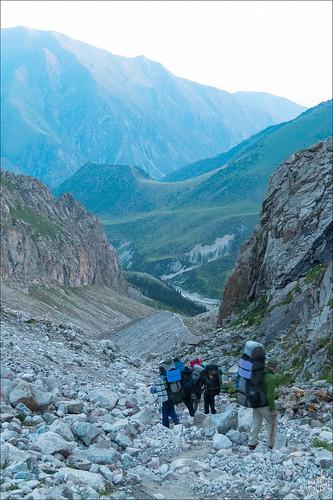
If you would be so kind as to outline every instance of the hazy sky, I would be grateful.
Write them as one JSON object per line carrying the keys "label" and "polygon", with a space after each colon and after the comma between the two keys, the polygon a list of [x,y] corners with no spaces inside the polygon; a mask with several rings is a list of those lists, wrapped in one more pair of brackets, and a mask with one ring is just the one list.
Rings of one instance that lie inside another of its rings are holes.
{"label": "hazy sky", "polygon": [[332,97],[332,1],[206,1],[127,1],[123,0],[95,1],[12,1],[1,0],[1,27],[25,26],[38,29],[59,31],[73,38],[107,50],[114,54],[132,57],[140,55],[161,63],[174,74],[207,85],[211,85],[230,92],[241,90],[266,92],[288,98],[300,104],[311,107]]}

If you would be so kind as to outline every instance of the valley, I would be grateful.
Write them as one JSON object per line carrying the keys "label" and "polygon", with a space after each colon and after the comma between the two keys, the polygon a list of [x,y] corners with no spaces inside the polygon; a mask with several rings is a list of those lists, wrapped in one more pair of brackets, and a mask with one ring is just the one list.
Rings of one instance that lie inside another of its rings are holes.
{"label": "valley", "polygon": [[[19,27],[2,30],[2,92],[1,247],[0,500],[223,500],[297,500],[330,498],[333,486],[333,343],[332,338],[333,268],[332,99],[307,110],[287,99],[260,92],[227,92],[176,77],[161,65],[144,57],[124,58],[57,33]],[[216,413],[205,413],[202,395],[193,417],[182,399],[175,407],[180,422],[162,426],[160,402],[153,390],[161,362],[178,358],[188,367],[196,360],[221,368],[221,387],[215,397]],[[262,343],[266,358],[276,360],[276,387],[272,392],[277,412],[277,438],[270,448],[265,425],[261,428],[255,449],[248,447],[253,408],[242,406],[236,397],[239,362],[247,340]]]}
{"label": "valley", "polygon": [[[70,178],[53,191],[57,196],[68,191],[88,209],[99,216],[109,240],[116,248],[120,262],[125,270],[144,272],[166,281],[190,294],[196,293],[205,298],[220,299],[243,242],[251,235],[258,221],[261,203],[270,176],[282,161],[296,150],[311,146],[315,142],[332,135],[331,100],[307,111],[292,121],[269,128],[248,139],[226,153],[179,169],[161,182],[155,181],[136,167],[87,163]],[[228,244],[207,258],[205,250],[228,238]],[[193,262],[193,252],[197,253],[197,262]]]}

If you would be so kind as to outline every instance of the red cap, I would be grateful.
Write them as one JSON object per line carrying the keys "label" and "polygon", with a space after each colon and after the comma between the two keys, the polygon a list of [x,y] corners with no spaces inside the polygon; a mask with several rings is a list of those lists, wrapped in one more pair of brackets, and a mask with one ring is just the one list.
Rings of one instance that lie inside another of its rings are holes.
{"label": "red cap", "polygon": [[200,365],[201,363],[199,359],[200,358],[196,358],[195,360],[190,362],[191,367],[194,368],[192,367],[196,364]]}

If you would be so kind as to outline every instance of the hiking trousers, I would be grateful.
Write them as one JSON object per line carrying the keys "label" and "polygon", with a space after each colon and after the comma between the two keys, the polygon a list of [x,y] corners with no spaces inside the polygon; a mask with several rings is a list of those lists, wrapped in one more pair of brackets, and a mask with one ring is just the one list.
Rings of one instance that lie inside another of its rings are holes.
{"label": "hiking trousers", "polygon": [[209,409],[211,409],[212,414],[214,414],[216,413],[215,404],[215,396],[205,392],[204,395],[204,413],[207,414],[209,413]]}
{"label": "hiking trousers", "polygon": [[256,445],[258,436],[262,425],[263,419],[265,419],[268,425],[268,445],[271,449],[273,446],[275,441],[277,425],[277,416],[272,414],[272,413],[268,405],[264,407],[253,408],[253,418],[252,425],[249,437],[248,445]]}
{"label": "hiking trousers", "polygon": [[168,402],[163,402],[162,405],[162,423],[165,427],[169,428],[169,416],[171,417],[174,423],[179,423],[179,419],[177,415],[175,410],[174,405],[169,405]]}

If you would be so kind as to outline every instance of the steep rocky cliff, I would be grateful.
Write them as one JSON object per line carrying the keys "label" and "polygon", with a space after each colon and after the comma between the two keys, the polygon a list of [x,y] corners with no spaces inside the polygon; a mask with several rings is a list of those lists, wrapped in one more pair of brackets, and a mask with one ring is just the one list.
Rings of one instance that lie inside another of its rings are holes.
{"label": "steep rocky cliff", "polygon": [[308,149],[297,152],[286,159],[271,177],[263,203],[260,219],[252,237],[244,243],[233,272],[227,283],[220,308],[218,323],[226,325],[236,321],[246,326],[256,323],[255,334],[267,346],[278,341],[283,359],[283,351],[289,355],[285,365],[301,368],[304,376],[313,377],[325,371],[325,364],[332,354],[332,234],[332,137]]}
{"label": "steep rocky cliff", "polygon": [[107,287],[124,294],[128,294],[127,284],[114,249],[108,242],[98,217],[86,211],[82,204],[68,194],[63,194],[58,200],[53,196],[48,188],[39,180],[26,176],[1,171],[1,241],[1,277],[4,283],[23,290],[32,285],[40,285],[78,287],[93,284]]}

